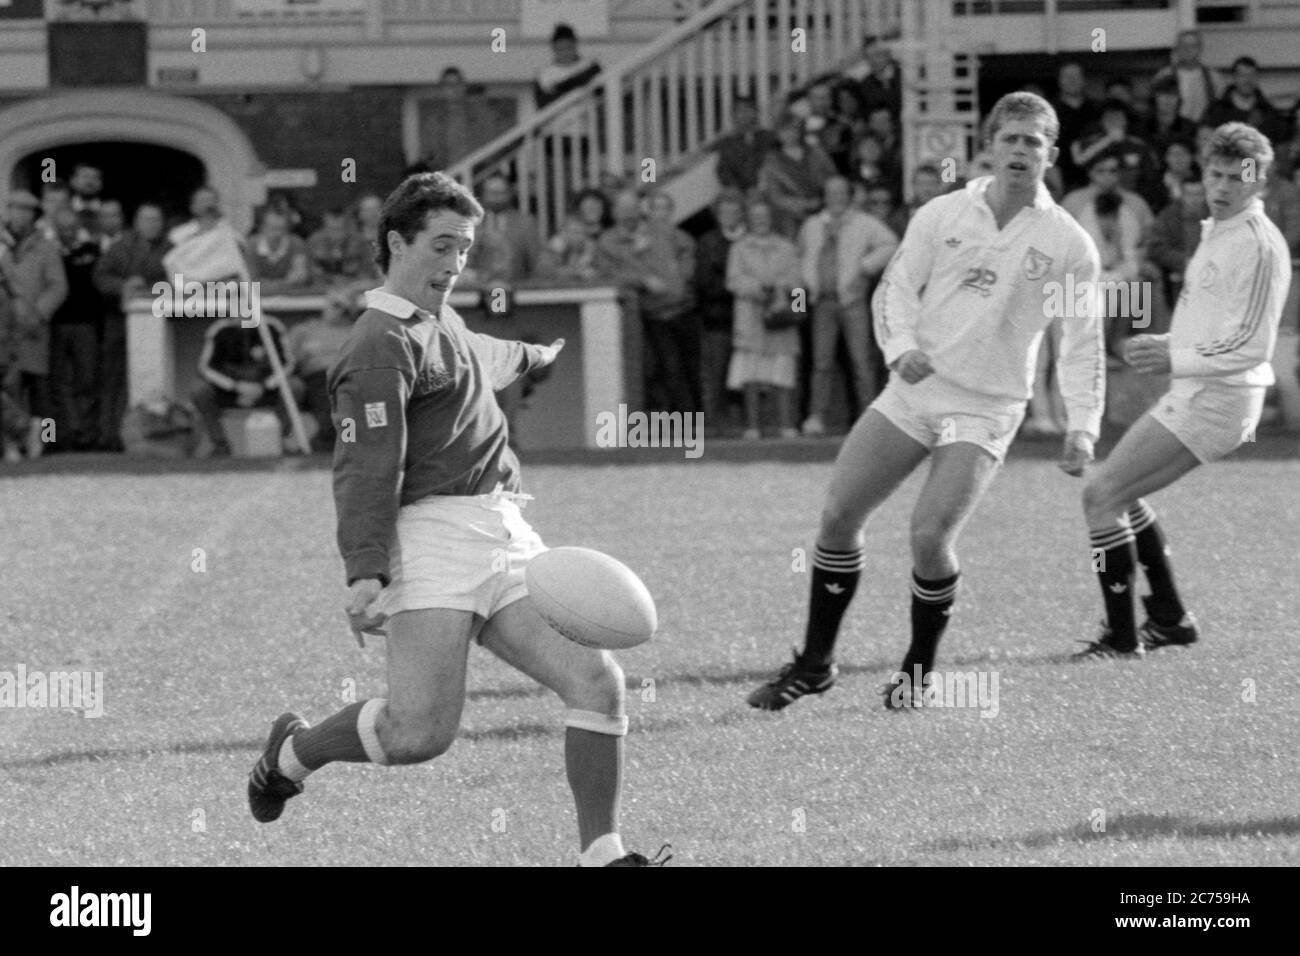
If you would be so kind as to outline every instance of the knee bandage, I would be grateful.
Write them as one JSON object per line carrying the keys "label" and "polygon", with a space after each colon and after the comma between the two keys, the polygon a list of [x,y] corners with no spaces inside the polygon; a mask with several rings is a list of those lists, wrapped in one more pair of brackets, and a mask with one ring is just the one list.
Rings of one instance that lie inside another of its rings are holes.
{"label": "knee bandage", "polygon": [[613,736],[626,736],[628,729],[628,718],[624,716],[611,716],[592,711],[569,709],[566,713],[564,722],[565,726]]}
{"label": "knee bandage", "polygon": [[369,761],[378,765],[387,765],[389,761],[379,740],[376,728],[377,718],[387,703],[387,699],[373,698],[366,701],[358,714],[357,723],[357,732]]}

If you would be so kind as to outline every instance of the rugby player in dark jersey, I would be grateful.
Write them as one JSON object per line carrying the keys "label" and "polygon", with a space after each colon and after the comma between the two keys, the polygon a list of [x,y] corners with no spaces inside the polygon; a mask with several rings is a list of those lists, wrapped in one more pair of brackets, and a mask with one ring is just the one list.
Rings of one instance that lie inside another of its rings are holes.
{"label": "rugby player in dark jersey", "polygon": [[312,728],[294,712],[276,718],[263,754],[249,776],[250,811],[259,822],[275,821],[309,774],[334,761],[413,765],[446,752],[460,728],[469,644],[476,642],[559,695],[566,705],[565,764],[577,811],[582,865],[652,866],[652,862],[622,847],[618,819],[625,730],[623,673],[609,652],[579,646],[556,633],[540,617],[524,587],[524,565],[546,547],[521,515],[519,463],[507,443],[507,423],[493,393],[527,372],[554,363],[564,340],[545,346],[503,341],[471,332],[446,300],[466,261],[484,210],[466,189],[441,172],[410,176],[387,198],[380,218],[378,262],[386,277],[382,288],[367,293],[367,304],[328,379],[335,432],[334,491],[348,590],[347,612],[354,635],[387,634],[388,695],[351,704]]}

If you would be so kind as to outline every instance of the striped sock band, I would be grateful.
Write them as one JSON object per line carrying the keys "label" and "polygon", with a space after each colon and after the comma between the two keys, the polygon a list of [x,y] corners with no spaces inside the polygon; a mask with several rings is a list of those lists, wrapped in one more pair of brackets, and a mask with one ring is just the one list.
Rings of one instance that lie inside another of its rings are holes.
{"label": "striped sock band", "polygon": [[949,578],[933,581],[922,579],[914,573],[911,587],[912,593],[917,600],[927,604],[939,605],[951,603],[955,598],[960,586],[960,574],[955,574]]}
{"label": "striped sock band", "polygon": [[901,669],[911,680],[918,665],[923,675],[933,668],[938,644],[949,622],[955,598],[960,586],[960,571],[944,578],[932,579],[922,578],[913,570],[911,585],[911,641]]}
{"label": "striped sock band", "polygon": [[833,551],[818,545],[814,548],[813,567],[825,571],[836,573],[854,573],[861,572],[865,566],[865,548],[859,548],[849,551]]}
{"label": "striped sock band", "polygon": [[1118,524],[1112,528],[1099,531],[1090,531],[1090,542],[1095,555],[1097,551],[1106,552],[1135,542],[1135,535],[1132,528],[1125,524]]}
{"label": "striped sock band", "polygon": [[1126,513],[1131,528],[1135,535],[1139,534],[1156,521],[1156,513],[1145,500],[1139,499],[1135,505]]}

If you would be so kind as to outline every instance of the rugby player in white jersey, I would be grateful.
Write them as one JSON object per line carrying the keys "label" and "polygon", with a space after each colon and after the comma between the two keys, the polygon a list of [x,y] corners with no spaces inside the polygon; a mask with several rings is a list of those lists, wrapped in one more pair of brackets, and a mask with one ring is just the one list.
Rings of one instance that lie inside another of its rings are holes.
{"label": "rugby player in white jersey", "polygon": [[[931,464],[911,519],[911,644],[885,692],[886,707],[918,704],[957,594],[960,570],[955,547],[959,534],[991,482],[1023,418],[1032,389],[1038,346],[1052,315],[1044,303],[1051,283],[1093,284],[1099,271],[1098,251],[1086,232],[1052,200],[1041,180],[1057,156],[1058,119],[1048,101],[1022,91],[999,99],[988,119],[994,174],[973,180],[962,190],[933,199],[919,209],[872,300],[877,338],[892,373],[888,386],[855,424],[838,455],[816,542],[805,645],[774,679],[748,695],[751,706],[777,711],[804,694],[824,692],[835,683],[834,642],[864,565],[864,523],[927,456]],[[1102,329],[1089,300],[1064,317],[1058,372],[1069,416],[1061,468],[1077,477],[1091,459],[1102,416],[1105,374]]]}
{"label": "rugby player in white jersey", "polygon": [[[1127,342],[1126,359],[1138,372],[1171,374],[1171,389],[1129,429],[1110,455],[1087,478],[1082,496],[1095,570],[1101,584],[1106,614],[1100,635],[1076,656],[1084,658],[1137,657],[1148,649],[1193,643],[1199,638],[1196,620],[1184,608],[1173,579],[1165,536],[1145,496],[1168,486],[1196,467],[1225,456],[1254,434],[1267,387],[1275,381],[1270,362],[1291,277],[1291,260],[1285,238],[1266,214],[1260,195],[1274,157],[1269,140],[1255,128],[1235,121],[1218,127],[1203,148],[1201,160],[1211,217],[1203,222],[1201,239],[1185,271],[1185,280],[1167,335],[1137,335]],[[1138,564],[1144,572],[1152,593],[1143,599],[1148,620],[1136,629],[1133,590]]]}
{"label": "rugby player in white jersey", "polygon": [[580,646],[555,633],[541,618],[524,586],[524,566],[546,547],[521,514],[519,462],[507,443],[507,422],[493,394],[529,371],[554,362],[564,340],[545,347],[474,334],[447,302],[485,211],[466,189],[441,172],[410,176],[385,200],[379,225],[378,262],[386,277],[382,288],[368,291],[366,305],[329,376],[332,413],[339,436],[334,456],[334,494],[348,589],[347,614],[358,641],[387,629],[388,696],[352,703],[312,728],[294,712],[278,717],[248,783],[249,808],[258,822],[275,821],[309,774],[334,761],[396,765],[426,762],[447,750],[457,733],[465,698],[467,655],[474,641],[559,695],[565,704],[565,765],[576,803],[582,866],[662,865],[624,849],[618,826],[626,719],[623,673],[609,652]]}

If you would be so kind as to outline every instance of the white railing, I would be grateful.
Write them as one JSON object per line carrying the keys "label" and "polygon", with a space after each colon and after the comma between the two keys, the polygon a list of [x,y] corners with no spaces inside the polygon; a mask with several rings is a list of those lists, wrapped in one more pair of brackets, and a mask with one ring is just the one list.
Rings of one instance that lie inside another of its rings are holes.
{"label": "white railing", "polygon": [[762,116],[771,121],[785,94],[823,73],[840,68],[858,52],[865,34],[889,35],[899,30],[901,0],[714,0],[634,56],[611,66],[586,88],[572,92],[456,163],[448,172],[473,188],[493,173],[503,173],[515,183],[521,206],[537,215],[543,234],[551,234],[575,192],[597,183],[603,170],[622,176],[641,173],[652,161],[656,179],[663,179],[730,129],[737,95],[754,96]]}

